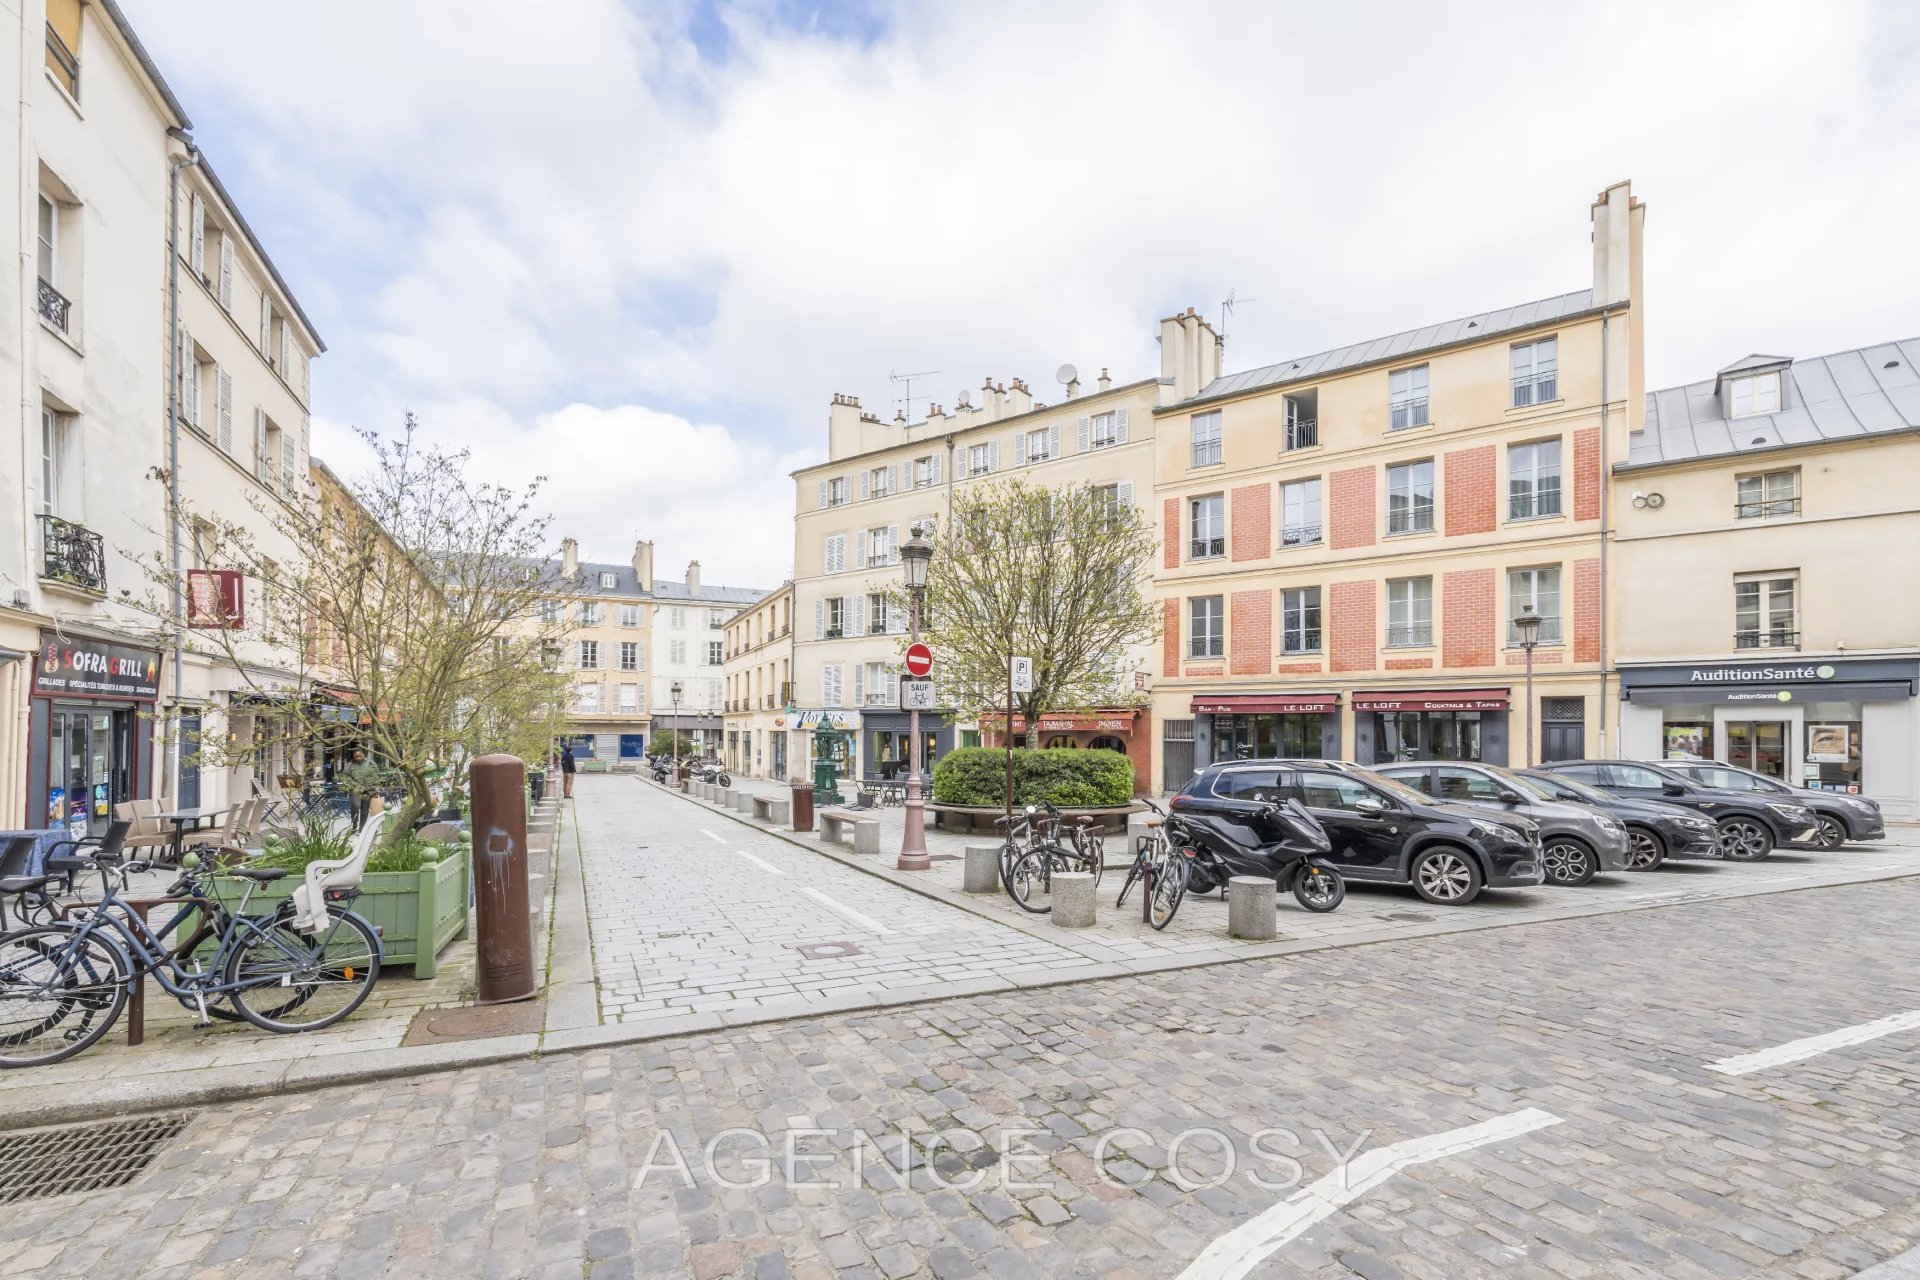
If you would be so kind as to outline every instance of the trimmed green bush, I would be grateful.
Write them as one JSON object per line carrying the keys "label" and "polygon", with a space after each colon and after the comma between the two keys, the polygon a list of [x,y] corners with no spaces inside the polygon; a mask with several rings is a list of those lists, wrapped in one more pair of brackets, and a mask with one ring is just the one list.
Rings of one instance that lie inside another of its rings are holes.
{"label": "trimmed green bush", "polygon": [[[1109,750],[1058,748],[1037,750],[1017,749],[1013,752],[1014,800],[1017,805],[1050,802],[1062,808],[1126,805],[1133,799],[1134,769],[1127,755]],[[933,798],[939,804],[998,807],[1004,800],[1006,752],[998,748],[959,748],[940,758],[934,769]]]}

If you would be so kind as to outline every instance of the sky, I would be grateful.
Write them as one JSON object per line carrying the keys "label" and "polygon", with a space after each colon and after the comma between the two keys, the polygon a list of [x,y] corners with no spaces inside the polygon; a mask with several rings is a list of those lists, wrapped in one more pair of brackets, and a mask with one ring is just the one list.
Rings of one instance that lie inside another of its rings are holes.
{"label": "sky", "polygon": [[1804,357],[1920,333],[1920,5],[1843,0],[1583,5],[974,0],[929,3],[651,0],[122,0],[131,20],[195,122],[195,135],[329,346],[314,368],[314,452],[351,477],[363,465],[352,427],[393,431],[410,408],[434,440],[470,448],[483,475],[517,483],[545,475],[544,500],[587,558],[620,561],[650,537],[663,578],[698,558],[704,582],[771,588],[791,571],[794,468],[824,459],[829,397],[845,392],[888,419],[902,390],[889,375],[916,371],[912,417],[984,380],[1023,378],[1050,402],[1061,363],[1124,381],[1158,375],[1157,318],[1193,305],[1217,321],[1230,292],[1229,372],[1591,284],[1588,204],[1621,178],[1648,207],[1644,311],[1649,388],[1694,381],[1753,350]]}

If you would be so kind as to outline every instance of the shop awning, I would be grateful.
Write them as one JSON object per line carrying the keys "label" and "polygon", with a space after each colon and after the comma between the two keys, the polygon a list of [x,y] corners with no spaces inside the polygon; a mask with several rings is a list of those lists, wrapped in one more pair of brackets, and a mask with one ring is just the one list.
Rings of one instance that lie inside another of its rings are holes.
{"label": "shop awning", "polygon": [[1627,690],[1628,700],[1636,704],[1659,705],[1764,705],[1773,704],[1890,701],[1903,701],[1913,696],[1912,685],[1903,681],[1888,682],[1799,684],[1756,687],[1750,686],[1713,686],[1641,687]]}
{"label": "shop awning", "polygon": [[1338,694],[1267,694],[1195,696],[1190,707],[1194,714],[1323,714],[1338,711]]}
{"label": "shop awning", "polygon": [[1481,689],[1477,690],[1462,690],[1359,692],[1353,693],[1352,704],[1355,711],[1503,711],[1508,709],[1508,689]]}
{"label": "shop awning", "polygon": [[[1051,711],[1042,713],[1039,718],[1039,730],[1044,733],[1065,732],[1092,732],[1123,733],[1132,732],[1139,713],[1137,709],[1127,708]],[[979,723],[984,731],[998,733],[1005,726],[1006,714],[1002,712],[982,714]],[[1025,732],[1027,727],[1025,714],[1016,713],[1014,719],[1015,733]]]}

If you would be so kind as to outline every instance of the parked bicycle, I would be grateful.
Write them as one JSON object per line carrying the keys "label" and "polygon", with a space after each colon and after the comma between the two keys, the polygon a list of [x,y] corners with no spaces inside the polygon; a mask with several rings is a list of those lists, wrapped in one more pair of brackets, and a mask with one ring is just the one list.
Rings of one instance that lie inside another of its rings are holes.
{"label": "parked bicycle", "polygon": [[[149,975],[202,1020],[230,1015],[216,1008],[224,1000],[239,1017],[265,1030],[287,1034],[322,1029],[346,1018],[365,1001],[377,981],[383,952],[377,930],[348,906],[358,897],[359,875],[380,825],[370,821],[346,861],[311,865],[305,886],[268,915],[247,915],[251,886],[231,913],[210,894],[212,877],[225,874],[260,885],[284,878],[285,868],[217,868],[209,862],[184,870],[158,905],[178,906],[177,914],[156,929],[121,895],[130,874],[151,870],[151,863],[124,863],[117,854],[97,853],[83,860],[101,875],[100,899],[70,907],[66,918],[0,935],[0,1068],[56,1063],[84,1051],[104,1036],[118,1019],[139,982]],[[43,893],[62,876],[57,872],[0,881],[0,894]],[[184,942],[168,942],[196,917],[200,924]]]}
{"label": "parked bicycle", "polygon": [[1142,917],[1156,930],[1164,930],[1174,917],[1184,897],[1188,883],[1190,850],[1184,850],[1179,842],[1185,833],[1176,820],[1148,799],[1143,802],[1156,815],[1146,820],[1147,832],[1136,839],[1134,860],[1129,868],[1116,901],[1116,908],[1123,907],[1136,880],[1143,885]]}
{"label": "parked bicycle", "polygon": [[[1029,844],[1002,878],[1012,899],[1025,910],[1041,915],[1051,911],[1052,876],[1059,872],[1084,872],[1093,875],[1096,889],[1103,869],[1104,849],[1100,838],[1088,829],[1092,819],[1082,819],[1067,825],[1057,807],[1045,802],[1027,809]],[[1063,824],[1069,829],[1064,844],[1060,838]]]}

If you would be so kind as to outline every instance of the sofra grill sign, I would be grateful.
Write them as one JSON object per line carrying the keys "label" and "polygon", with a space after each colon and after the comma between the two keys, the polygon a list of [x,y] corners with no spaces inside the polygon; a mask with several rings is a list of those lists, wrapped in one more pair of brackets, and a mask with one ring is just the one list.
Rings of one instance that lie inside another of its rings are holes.
{"label": "sofra grill sign", "polygon": [[39,655],[34,671],[34,693],[43,695],[125,699],[151,701],[157,699],[160,658],[156,652],[84,637],[62,638],[43,632]]}

